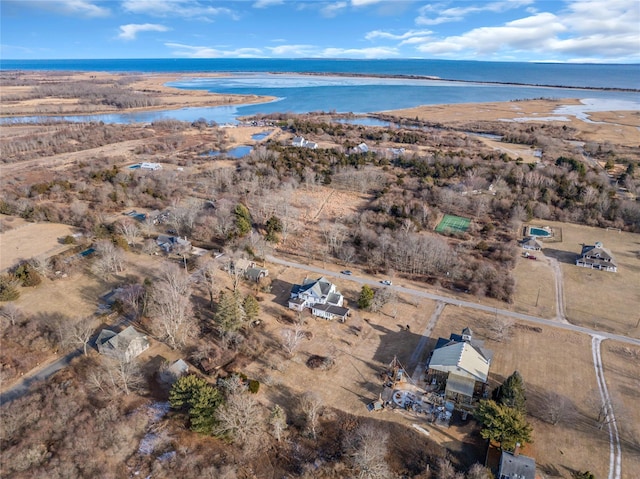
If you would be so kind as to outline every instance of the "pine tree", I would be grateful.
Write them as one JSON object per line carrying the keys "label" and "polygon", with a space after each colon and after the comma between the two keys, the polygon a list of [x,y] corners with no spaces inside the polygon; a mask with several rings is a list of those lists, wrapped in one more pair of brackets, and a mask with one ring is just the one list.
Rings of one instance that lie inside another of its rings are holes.
{"label": "pine tree", "polygon": [[370,286],[365,284],[362,288],[358,301],[358,305],[360,309],[367,309],[370,307],[374,297],[374,291]]}
{"label": "pine tree", "polygon": [[482,437],[500,444],[501,449],[505,450],[514,451],[516,443],[524,444],[532,442],[531,438],[532,428],[525,418],[523,413],[515,408],[500,404],[492,400],[481,400],[474,414],[476,418],[483,426],[481,433]]}
{"label": "pine tree", "polygon": [[217,409],[223,402],[223,398],[219,391],[208,383],[206,380],[195,375],[190,375],[182,377],[176,381],[170,391],[169,401],[172,408],[188,414],[191,430],[205,434],[212,434],[216,424],[215,413]]}
{"label": "pine tree", "polygon": [[526,411],[526,400],[524,382],[522,377],[518,371],[516,371],[506,379],[494,392],[494,398],[499,404],[514,408],[525,415]]}
{"label": "pine tree", "polygon": [[238,291],[229,293],[222,291],[220,295],[214,319],[219,329],[222,334],[236,332],[244,325],[247,319],[247,315],[243,306],[243,301]]}
{"label": "pine tree", "polygon": [[249,323],[256,319],[259,313],[260,309],[259,303],[256,298],[252,295],[247,295],[243,302],[243,307],[246,319]]}

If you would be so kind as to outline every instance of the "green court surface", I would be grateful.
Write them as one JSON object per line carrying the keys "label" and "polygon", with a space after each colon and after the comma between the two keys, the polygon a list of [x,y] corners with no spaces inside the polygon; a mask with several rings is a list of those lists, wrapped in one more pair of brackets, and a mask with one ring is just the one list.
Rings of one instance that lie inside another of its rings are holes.
{"label": "green court surface", "polygon": [[437,226],[435,231],[439,233],[445,233],[466,232],[469,227],[470,219],[462,217],[451,215],[445,215],[441,222]]}

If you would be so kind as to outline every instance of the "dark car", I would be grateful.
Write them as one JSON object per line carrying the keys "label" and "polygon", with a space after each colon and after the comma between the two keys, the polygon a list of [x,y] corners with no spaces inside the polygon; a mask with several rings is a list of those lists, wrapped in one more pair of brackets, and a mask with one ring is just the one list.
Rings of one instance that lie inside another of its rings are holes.
{"label": "dark car", "polygon": [[344,270],[340,272],[342,273],[340,274],[348,275],[352,275],[352,272],[348,270]]}

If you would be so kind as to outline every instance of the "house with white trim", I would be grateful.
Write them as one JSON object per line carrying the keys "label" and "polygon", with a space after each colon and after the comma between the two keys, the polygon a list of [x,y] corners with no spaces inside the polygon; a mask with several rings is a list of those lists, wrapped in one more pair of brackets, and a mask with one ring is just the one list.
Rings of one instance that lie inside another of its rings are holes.
{"label": "house with white trim", "polygon": [[487,389],[488,376],[493,352],[483,347],[483,343],[472,339],[472,332],[470,328],[464,328],[461,335],[452,334],[448,340],[444,338],[439,339],[429,361],[427,372],[427,381],[433,385],[444,384],[444,390],[445,398],[461,405],[471,405],[474,398],[483,397]]}
{"label": "house with white trim", "polygon": [[610,272],[617,272],[617,266],[611,253],[608,249],[604,248],[602,242],[597,242],[593,245],[583,245],[581,253],[576,260],[576,265],[582,267],[594,269],[603,270]]}
{"label": "house with white trim", "polygon": [[311,309],[312,314],[330,320],[337,319],[345,321],[350,309],[343,307],[344,301],[343,295],[337,290],[335,285],[322,276],[315,280],[305,279],[302,284],[297,284],[292,287],[288,304],[290,309],[302,312],[307,308]]}

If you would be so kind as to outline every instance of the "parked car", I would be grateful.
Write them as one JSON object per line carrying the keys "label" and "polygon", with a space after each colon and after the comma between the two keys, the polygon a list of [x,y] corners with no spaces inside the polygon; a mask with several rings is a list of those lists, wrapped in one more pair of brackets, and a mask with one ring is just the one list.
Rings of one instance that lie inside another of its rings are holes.
{"label": "parked car", "polygon": [[352,272],[348,270],[344,270],[340,272],[342,273],[340,274],[347,275],[352,275]]}
{"label": "parked car", "polygon": [[380,283],[387,286],[391,286],[392,284],[393,283],[389,280],[381,280]]}

